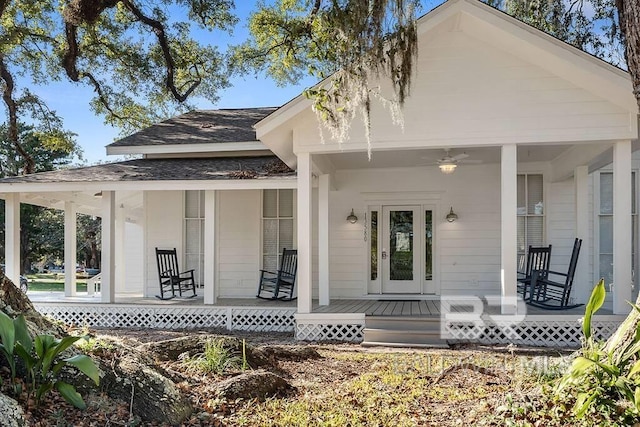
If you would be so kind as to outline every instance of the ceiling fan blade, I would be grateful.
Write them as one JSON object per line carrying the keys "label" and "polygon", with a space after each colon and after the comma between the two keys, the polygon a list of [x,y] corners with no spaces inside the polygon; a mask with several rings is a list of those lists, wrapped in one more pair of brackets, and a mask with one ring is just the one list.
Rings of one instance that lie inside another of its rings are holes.
{"label": "ceiling fan blade", "polygon": [[480,164],[484,162],[482,160],[472,159],[468,159],[466,160],[461,160],[460,163],[463,164]]}
{"label": "ceiling fan blade", "polygon": [[469,155],[463,152],[463,153],[458,154],[452,157],[452,159],[456,161],[464,159],[468,157],[469,157]]}

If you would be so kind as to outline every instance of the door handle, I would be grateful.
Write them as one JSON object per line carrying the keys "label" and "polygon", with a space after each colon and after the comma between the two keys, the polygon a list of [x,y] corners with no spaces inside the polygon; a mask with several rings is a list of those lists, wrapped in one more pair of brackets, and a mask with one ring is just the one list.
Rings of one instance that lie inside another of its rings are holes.
{"label": "door handle", "polygon": [[383,260],[387,258],[387,254],[386,250],[383,249],[381,255],[381,256]]}

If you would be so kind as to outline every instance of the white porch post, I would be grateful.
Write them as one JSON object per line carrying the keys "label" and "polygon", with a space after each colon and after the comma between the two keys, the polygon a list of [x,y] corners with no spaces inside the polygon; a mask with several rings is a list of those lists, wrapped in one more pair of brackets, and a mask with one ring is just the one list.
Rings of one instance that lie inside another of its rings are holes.
{"label": "white porch post", "polygon": [[65,282],[64,286],[65,292],[65,296],[76,296],[77,290],[75,268],[77,260],[77,242],[76,238],[77,234],[77,212],[75,203],[68,201],[65,202],[64,219],[64,253],[65,275]]}
{"label": "white porch post", "polygon": [[576,270],[574,282],[574,293],[578,303],[587,303],[591,290],[591,278],[589,274],[588,267],[590,258],[589,225],[589,199],[588,176],[588,166],[577,166],[574,171],[575,203],[576,237],[583,240]]}
{"label": "white porch post", "polygon": [[517,282],[517,148],[515,144],[502,146],[501,153],[501,298],[501,310],[503,314],[512,314],[516,312]]}
{"label": "white porch post", "polygon": [[327,173],[319,176],[318,199],[318,254],[319,260],[318,264],[319,286],[319,305],[330,305],[330,299],[329,262],[329,180],[330,176]]}
{"label": "white porch post", "polygon": [[20,193],[8,193],[5,199],[5,275],[14,282],[15,286],[19,286],[20,264]]}
{"label": "white porch post", "polygon": [[311,313],[312,309],[312,265],[311,261],[312,249],[312,238],[311,234],[312,216],[312,166],[310,153],[299,153],[297,157],[298,161],[297,166],[297,208],[298,222],[297,226],[298,230],[298,257],[297,292],[298,300],[297,309],[298,313]]}
{"label": "white porch post", "polygon": [[111,303],[115,301],[115,288],[114,284],[115,274],[115,241],[115,191],[102,191],[102,208],[101,227],[102,233],[101,270],[101,302]]}
{"label": "white porch post", "polygon": [[216,258],[215,249],[216,202],[216,190],[206,190],[205,195],[204,243],[204,304],[216,304],[215,274],[215,262]]}
{"label": "white porch post", "polygon": [[627,302],[631,300],[632,270],[632,245],[631,190],[631,141],[620,141],[615,143],[613,151],[613,252],[613,314],[627,314],[631,309]]}
{"label": "white porch post", "polygon": [[114,289],[114,294],[116,285],[122,290],[124,290],[126,286],[126,260],[124,247],[125,247],[124,243],[126,238],[125,231],[125,223],[126,219],[125,210],[123,205],[119,205],[115,211],[114,247],[114,260],[115,266]]}

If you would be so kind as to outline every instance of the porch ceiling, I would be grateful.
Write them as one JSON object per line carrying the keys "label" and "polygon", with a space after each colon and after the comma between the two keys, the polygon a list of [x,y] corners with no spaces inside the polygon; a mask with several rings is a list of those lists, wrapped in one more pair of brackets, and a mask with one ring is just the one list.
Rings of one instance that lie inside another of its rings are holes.
{"label": "porch ceiling", "polygon": [[[325,155],[336,169],[359,169],[382,168],[435,166],[438,160],[445,156],[445,152],[443,148],[435,149],[419,149],[384,151],[377,150],[372,153],[371,160],[369,160],[366,152],[353,152],[329,154]],[[550,162],[569,150],[574,145],[548,145],[532,146],[518,146],[518,163],[541,162]],[[456,148],[451,150],[450,155],[454,156],[458,154],[465,153],[470,156],[464,160],[478,161],[482,164],[499,164],[501,159],[501,150],[500,146],[490,147]],[[466,166],[463,161],[461,165]]]}

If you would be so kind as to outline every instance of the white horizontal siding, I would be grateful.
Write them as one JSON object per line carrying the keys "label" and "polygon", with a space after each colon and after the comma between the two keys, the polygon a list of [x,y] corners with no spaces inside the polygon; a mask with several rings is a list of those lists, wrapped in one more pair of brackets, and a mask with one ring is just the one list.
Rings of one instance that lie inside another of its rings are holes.
{"label": "white horizontal siding", "polygon": [[[371,118],[371,131],[373,147],[382,146],[439,146],[449,141],[463,142],[468,146],[499,142],[568,142],[629,137],[635,118],[628,111],[565,79],[539,66],[534,58],[526,60],[459,31],[451,31],[420,38],[417,72],[413,79],[411,93],[404,106],[404,127],[402,131],[392,123],[388,112],[377,103],[373,103]],[[295,144],[299,147],[312,147],[315,152],[335,151],[337,145],[327,137],[324,145],[318,134],[318,125],[310,109],[296,118]],[[358,120],[353,122],[348,143],[364,141],[364,127]]]}
{"label": "white horizontal siding", "polygon": [[124,244],[125,282],[120,284],[116,283],[116,293],[129,293],[140,294],[144,292],[145,285],[144,280],[144,268],[145,264],[144,259],[144,229],[140,224],[127,222],[125,225],[125,234],[126,238]]}
{"label": "white horizontal siding", "polygon": [[144,195],[146,218],[146,274],[147,278],[146,283],[145,296],[159,295],[159,282],[155,248],[169,249],[176,248],[178,253],[179,260],[182,260],[183,250],[183,237],[184,205],[182,191],[146,191]]}
{"label": "white horizontal siding", "polygon": [[243,190],[239,191],[218,191],[218,220],[217,229],[218,253],[217,280],[218,296],[222,298],[243,297],[250,297],[255,295],[257,287],[261,262],[261,190]]}
{"label": "white horizontal siding", "polygon": [[[370,243],[364,241],[364,216],[368,204],[378,204],[367,200],[376,198],[375,194],[386,193],[400,199],[404,191],[407,198],[426,197],[424,203],[435,205],[434,222],[437,249],[435,253],[436,279],[440,285],[440,292],[444,294],[482,294],[499,292],[500,276],[500,220],[499,216],[500,194],[494,190],[499,187],[499,167],[495,165],[463,165],[452,175],[446,176],[431,168],[421,168],[338,171],[336,178],[338,190],[330,192],[330,221],[331,225],[330,260],[331,297],[355,297],[367,294],[368,277],[368,249]],[[454,223],[447,223],[443,218],[452,206],[461,219]],[[355,224],[349,224],[345,219],[352,207],[360,220]],[[406,204],[402,199],[388,204]]]}

